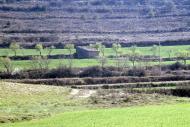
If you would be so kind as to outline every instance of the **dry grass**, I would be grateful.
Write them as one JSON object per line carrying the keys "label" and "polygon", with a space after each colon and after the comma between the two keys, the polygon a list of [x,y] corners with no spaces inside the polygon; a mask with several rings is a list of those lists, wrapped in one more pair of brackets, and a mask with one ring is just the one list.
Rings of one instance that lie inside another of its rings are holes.
{"label": "dry grass", "polygon": [[85,101],[83,98],[79,98],[75,99],[70,96],[70,89],[68,88],[52,86],[37,85],[27,84],[29,85],[24,84],[14,83],[0,82],[0,122],[11,122],[34,119],[41,117],[45,117],[62,112],[85,108],[85,106],[80,105],[84,105]]}

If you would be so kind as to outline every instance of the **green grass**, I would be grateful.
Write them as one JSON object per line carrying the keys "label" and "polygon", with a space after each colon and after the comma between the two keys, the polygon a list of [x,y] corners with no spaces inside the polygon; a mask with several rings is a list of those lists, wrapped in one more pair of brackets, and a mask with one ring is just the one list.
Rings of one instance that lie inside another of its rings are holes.
{"label": "green grass", "polygon": [[[168,51],[172,50],[171,57],[175,57],[177,52],[180,51],[184,50],[188,50],[190,47],[190,45],[178,45],[174,46],[161,46],[161,55],[160,53],[161,57],[165,58],[168,57],[169,57]],[[140,51],[141,55],[153,55],[153,52],[151,50],[152,47],[137,47],[137,50]],[[113,55],[114,57],[114,53],[112,49],[111,48],[107,48],[106,51],[106,56],[108,56]],[[122,48],[121,50],[122,54],[126,54],[130,52],[130,48]]]}
{"label": "green grass", "polygon": [[[39,52],[34,49],[21,49],[17,51],[17,56],[28,56],[39,55]],[[4,48],[2,49],[0,49],[0,56],[8,56],[6,55],[10,56],[14,56],[14,52],[10,49]],[[64,49],[54,49],[51,54],[52,55],[67,54],[69,54],[68,50]],[[48,53],[48,51],[47,50],[43,50],[42,55],[47,55]],[[75,52],[74,50],[73,52]]]}
{"label": "green grass", "polygon": [[[73,67],[86,67],[99,65],[99,62],[95,59],[74,59],[72,63],[73,63]],[[24,69],[28,69],[33,68],[34,64],[34,62],[29,60],[22,60],[20,61],[12,61],[12,63],[14,67],[15,68]],[[55,68],[60,66],[64,66],[68,65],[68,60],[66,59],[53,59],[51,60],[50,61],[49,68]],[[108,64],[106,65],[115,65],[114,60],[108,60]],[[0,65],[0,68],[3,69],[2,65]]]}
{"label": "green grass", "polygon": [[[190,45],[178,45],[174,46],[161,46],[161,57],[169,57],[168,52],[170,50],[174,51],[171,53],[171,57],[174,57],[177,52],[183,50],[188,50],[190,47]],[[18,56],[36,55],[39,55],[39,51],[38,53],[35,49],[20,49],[17,53]],[[152,51],[151,50],[150,51],[151,47],[136,47],[138,48],[136,49],[140,51],[142,55],[153,55]],[[0,56],[6,56],[4,55],[14,56],[14,52],[12,50],[8,49],[0,49]],[[63,54],[69,54],[68,51],[69,50],[63,49],[54,49],[52,53],[52,55]],[[114,56],[114,52],[113,52],[112,48],[106,48],[105,53],[106,56],[112,56],[110,55]],[[122,54],[126,54],[130,51],[129,48],[123,48],[121,49],[122,53]],[[42,54],[47,55],[47,50],[44,50]],[[73,54],[75,51],[74,49]]]}
{"label": "green grass", "polygon": [[[97,59],[73,59],[72,64],[73,62],[73,67],[86,67],[97,66],[101,66],[101,65]],[[12,61],[12,64],[14,68],[23,69],[29,69],[34,68],[35,64],[34,65],[34,61],[26,60],[20,60],[18,61]],[[49,64],[49,68],[55,68],[61,66],[68,66],[69,64],[68,65],[68,60],[66,59],[50,59],[49,62],[50,60]],[[140,62],[135,64],[138,66],[144,66],[145,64],[150,66],[151,65],[157,65],[160,63],[158,62],[149,62],[148,64],[146,63],[141,62],[140,64]],[[116,60],[110,59],[109,59],[106,64],[106,66],[116,66]],[[130,67],[131,65],[132,67],[132,63],[129,61],[126,62],[122,61],[120,62],[120,66],[124,65],[125,63],[125,65]],[[161,63],[163,64],[161,65],[165,65],[175,63],[175,61],[166,61]],[[3,66],[0,63],[0,70],[4,70]],[[190,64],[190,60],[189,61],[188,59],[187,64]]]}
{"label": "green grass", "polygon": [[50,118],[38,120],[34,120],[30,122],[17,123],[13,124],[5,124],[1,126],[4,127],[189,127],[190,125],[190,114],[189,116],[190,110],[190,104],[180,104],[176,105],[167,105],[153,106],[137,107],[125,108],[121,108],[102,110],[85,111],[64,113]]}
{"label": "green grass", "polygon": [[[186,46],[181,45],[183,46],[162,46],[161,49],[161,56],[164,57],[169,57],[168,55],[168,51],[171,50],[173,50],[171,57],[175,57],[176,52],[180,51],[181,50],[186,50],[190,48],[190,45],[184,45]],[[74,59],[73,62],[73,67],[84,67],[95,66],[100,65],[98,61],[95,59]],[[21,61],[13,61],[13,67],[16,68],[24,69],[28,69],[32,68],[33,64],[33,61],[25,60]],[[49,68],[55,68],[61,65],[61,66],[68,65],[68,60],[62,59],[52,59],[54,60],[50,60],[50,63]],[[19,50],[17,54],[20,56],[25,55],[39,55],[39,51],[38,53],[35,49],[21,49],[23,50]],[[153,54],[150,49],[152,48],[150,47],[140,47],[136,48],[143,54],[141,55],[151,55]],[[13,56],[15,54],[9,49],[0,49],[0,56],[9,55],[9,56]],[[52,55],[61,54],[68,54],[68,51],[65,49],[55,49],[54,51],[53,49]],[[114,56],[114,53],[112,49],[110,48],[106,48],[105,55],[108,56]],[[109,66],[115,66],[116,61],[112,59],[109,59],[106,65]],[[122,54],[126,54],[130,51],[129,48],[122,48]],[[159,63],[157,62],[151,62],[148,64],[153,65],[155,65]],[[175,62],[171,62],[167,61],[169,62],[163,62],[163,64],[170,64]],[[131,66],[131,62],[129,60],[126,65]],[[44,49],[43,54],[47,54],[47,50],[45,50]],[[3,68],[1,64],[0,65],[0,70],[3,70]],[[190,61],[187,62],[190,63]],[[73,53],[75,52],[74,50]],[[143,64],[142,62],[141,64]],[[140,66],[140,63],[139,64]]]}
{"label": "green grass", "polygon": [[[96,59],[73,59],[73,62],[72,60],[73,67],[87,67],[96,66],[100,65],[99,61]],[[28,60],[21,60],[17,61],[12,61],[12,64],[14,68],[25,69],[30,69],[34,67],[35,66],[34,61]],[[61,66],[68,66],[68,60],[66,59],[50,59],[49,62],[49,68],[55,68]],[[111,59],[110,58],[107,62],[106,66],[116,66],[116,61]],[[2,65],[0,63],[0,70],[3,70],[4,69]],[[129,63],[130,65],[130,62]]]}
{"label": "green grass", "polygon": [[[73,59],[72,63],[73,65],[73,67],[86,67],[97,66],[101,66],[100,62],[96,59]],[[13,68],[22,69],[30,69],[35,67],[34,61],[28,60],[20,60],[16,61],[12,61]],[[49,67],[50,69],[55,68],[61,66],[68,66],[69,64],[68,65],[68,60],[66,59],[50,59],[49,62]],[[149,62],[147,63],[139,62],[134,64],[137,66],[144,66],[159,65],[159,62]],[[105,66],[116,66],[116,60],[112,59],[108,59],[108,60]],[[129,61],[120,61],[120,66],[123,66],[124,64],[129,67],[133,66],[131,65],[133,64]],[[161,65],[166,65],[175,63],[177,61],[165,61],[161,63],[163,64]],[[0,70],[4,70],[5,69],[1,63],[0,66]],[[190,60],[187,60],[187,64],[190,64]]]}

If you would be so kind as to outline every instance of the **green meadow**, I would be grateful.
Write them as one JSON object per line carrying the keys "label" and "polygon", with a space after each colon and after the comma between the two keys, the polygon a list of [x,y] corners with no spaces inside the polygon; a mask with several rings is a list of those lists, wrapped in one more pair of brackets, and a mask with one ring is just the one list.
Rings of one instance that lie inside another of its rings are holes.
{"label": "green meadow", "polygon": [[[35,50],[37,49],[20,49],[18,50],[17,51],[17,56],[32,56],[39,55],[39,52]],[[14,52],[10,49],[6,48],[1,48],[0,51],[0,56],[14,56]],[[51,54],[52,55],[69,54],[67,53],[69,52],[65,49],[54,49]],[[42,55],[48,55],[48,50],[45,49],[42,51]],[[74,50],[73,52],[75,52]]]}
{"label": "green meadow", "polygon": [[[161,57],[164,58],[171,56],[169,57],[175,57],[177,52],[179,51],[188,50],[190,49],[190,45],[182,45],[180,46],[161,46]],[[72,63],[73,65],[73,67],[83,67],[96,66],[100,65],[100,64],[99,60],[95,59],[73,59]],[[34,61],[28,60],[14,60],[16,61],[12,61],[12,66],[13,64],[14,68],[25,69],[31,69],[34,65]],[[64,66],[68,65],[68,60],[66,59],[50,59],[49,62],[49,68],[55,68],[60,66]],[[17,56],[32,56],[39,55],[39,52],[34,49],[21,49],[17,51]],[[137,47],[137,49],[141,54],[142,55],[152,55],[154,54],[152,50],[150,49],[153,47]],[[69,54],[68,50],[66,49],[54,49],[51,53],[51,55],[58,55],[65,54]],[[10,56],[14,56],[14,52],[10,49],[0,49],[0,56],[6,56],[6,55]],[[106,64],[106,66],[115,66],[117,61],[112,58],[108,58]],[[115,55],[113,49],[111,48],[106,48],[105,50],[105,54],[107,57]],[[126,47],[128,48],[121,48],[121,54],[126,54],[130,52],[130,47]],[[128,66],[130,66],[133,64],[129,61],[124,61],[124,60],[120,62],[122,67],[122,65]],[[45,48],[42,52],[42,55],[46,55],[48,54],[48,50],[46,49]],[[160,63],[156,62],[149,62],[148,65],[157,65]],[[165,61],[161,63],[164,64],[171,64],[175,62],[168,61]],[[136,65],[139,66],[143,66],[143,63],[144,62],[138,63],[140,62],[136,62]],[[1,64],[0,66],[1,70],[3,68]],[[74,53],[77,51],[73,50],[72,52]],[[158,52],[158,46],[157,48],[157,54]],[[188,64],[190,61],[187,61]],[[148,64],[146,63],[144,63],[144,64]]]}
{"label": "green meadow", "polygon": [[[174,46],[161,46],[161,57],[169,57],[169,52],[171,52],[171,57],[174,57],[177,52],[180,51],[184,50],[188,50],[190,49],[190,45],[178,45]],[[38,53],[35,49],[20,49],[17,51],[17,55],[20,56],[37,55],[39,55],[39,51]],[[143,55],[153,55],[153,53],[151,49],[153,47],[137,47],[137,50]],[[6,56],[6,55],[10,56],[14,56],[14,52],[10,49],[0,49],[0,56]],[[65,54],[69,54],[68,50],[66,49],[54,49],[51,54],[52,55]],[[105,55],[108,56],[113,56],[115,55],[113,49],[111,48],[106,48],[105,51]],[[130,52],[130,47],[125,47],[127,48],[121,48],[121,54],[128,54],[126,53]],[[42,52],[43,55],[47,55],[48,53],[48,52],[45,48]],[[73,54],[74,53],[77,51],[73,50]],[[158,46],[157,49],[158,51]]]}
{"label": "green meadow", "polygon": [[[101,66],[100,62],[98,61],[100,60],[94,59],[73,59],[72,62],[72,66],[78,68],[86,67],[97,66]],[[21,69],[30,69],[35,68],[35,66],[34,61],[28,60],[21,60],[17,61],[12,61],[12,64],[14,68]],[[68,66],[68,62],[69,63],[67,59],[51,59],[50,58],[49,63],[48,67],[51,68],[49,69],[59,67]],[[135,65],[138,66],[144,66],[159,65],[159,62],[149,62],[148,64],[146,63],[140,62],[136,62]],[[116,60],[112,59],[108,59],[106,65],[104,66],[116,66]],[[129,61],[121,61],[120,63],[121,67],[122,65],[127,67],[131,67],[132,65],[133,64]],[[161,65],[166,65],[171,64],[176,62],[174,61],[165,61],[161,63],[163,64]],[[3,69],[3,67],[4,66],[0,65],[0,68]],[[190,60],[188,60],[187,63],[188,65],[190,62]]]}
{"label": "green meadow", "polygon": [[178,104],[176,105],[171,105],[149,106],[135,107],[127,108],[123,108],[109,109],[101,110],[103,109],[89,111],[69,112],[58,115],[45,119],[38,120],[34,120],[29,122],[25,122],[12,124],[6,124],[1,126],[4,127],[189,127],[190,125],[190,114],[189,116],[190,110],[190,104]]}

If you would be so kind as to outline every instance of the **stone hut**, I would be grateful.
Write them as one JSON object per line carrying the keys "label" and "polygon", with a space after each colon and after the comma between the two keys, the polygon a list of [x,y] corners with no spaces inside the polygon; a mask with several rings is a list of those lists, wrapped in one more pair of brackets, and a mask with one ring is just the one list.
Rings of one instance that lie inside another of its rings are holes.
{"label": "stone hut", "polygon": [[85,46],[77,46],[76,48],[76,52],[77,58],[81,59],[90,58],[95,58],[99,56],[99,51],[93,48],[92,48]]}

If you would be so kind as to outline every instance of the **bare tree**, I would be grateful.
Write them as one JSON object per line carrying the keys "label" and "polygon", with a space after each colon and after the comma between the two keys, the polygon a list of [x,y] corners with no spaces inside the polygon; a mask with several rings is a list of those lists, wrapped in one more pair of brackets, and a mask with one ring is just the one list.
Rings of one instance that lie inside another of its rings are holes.
{"label": "bare tree", "polygon": [[38,69],[42,70],[46,69],[47,71],[49,68],[50,61],[49,61],[47,56],[33,56],[32,59],[31,63],[32,61],[32,64],[31,64],[34,69]]}
{"label": "bare tree", "polygon": [[39,52],[40,56],[42,56],[43,46],[42,44],[36,44],[35,47],[35,49]]}
{"label": "bare tree", "polygon": [[11,43],[9,47],[14,53],[14,56],[17,56],[17,50],[21,49],[20,48],[20,45],[19,44],[14,42],[15,43]]}
{"label": "bare tree", "polygon": [[113,45],[112,43],[112,48],[115,54],[116,62],[117,60],[116,65],[118,68],[119,70],[120,62],[119,57],[121,53],[121,45],[118,43],[114,43]]}
{"label": "bare tree", "polygon": [[106,63],[107,63],[107,59],[105,55],[105,46],[104,45],[100,45],[99,50],[100,51],[99,60],[101,64],[101,66],[103,69]]}
{"label": "bare tree", "polygon": [[75,48],[74,44],[66,44],[64,48],[68,50],[69,56],[68,61],[70,70],[71,68],[72,70],[73,60],[73,52]]}
{"label": "bare tree", "polygon": [[129,55],[131,63],[132,61],[133,70],[135,67],[135,62],[139,60],[140,55],[140,51],[137,50],[137,46],[135,45],[131,47],[130,50]]}
{"label": "bare tree", "polygon": [[99,54],[98,61],[101,65],[102,70],[104,68],[106,63],[107,63],[107,57],[105,55],[105,51],[106,47],[102,44],[101,43],[97,43],[95,44],[91,44],[90,47],[94,48],[99,51]]}

